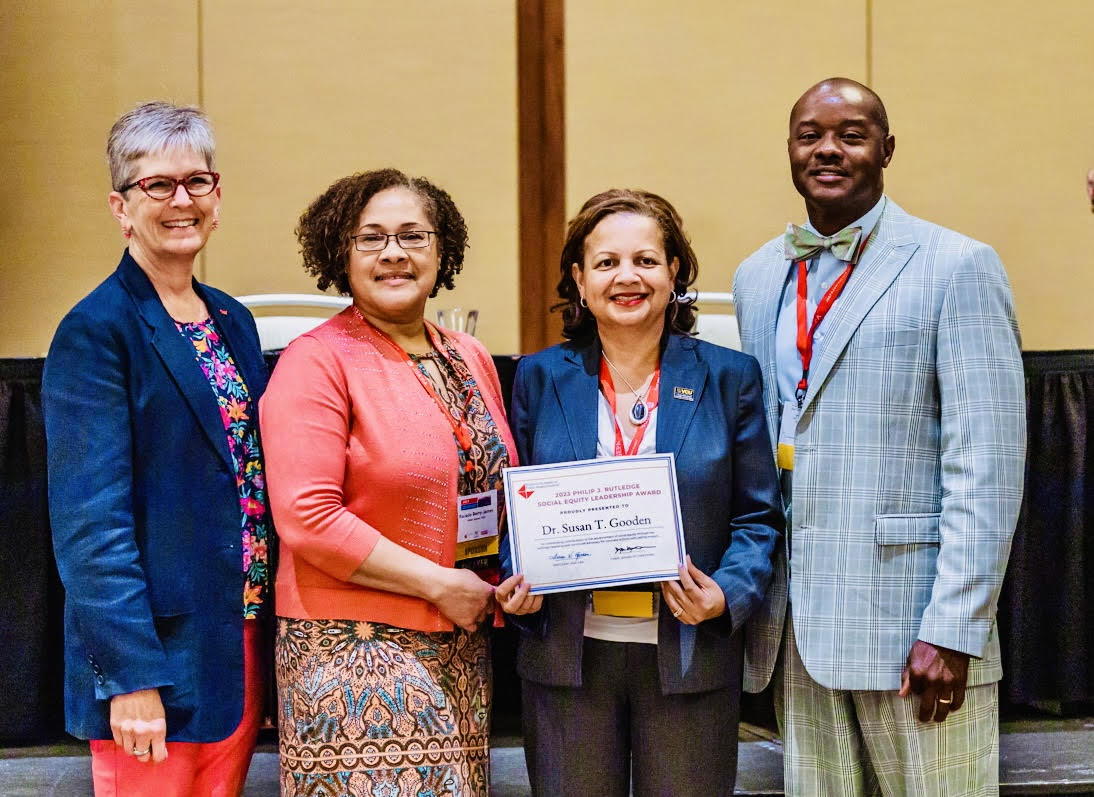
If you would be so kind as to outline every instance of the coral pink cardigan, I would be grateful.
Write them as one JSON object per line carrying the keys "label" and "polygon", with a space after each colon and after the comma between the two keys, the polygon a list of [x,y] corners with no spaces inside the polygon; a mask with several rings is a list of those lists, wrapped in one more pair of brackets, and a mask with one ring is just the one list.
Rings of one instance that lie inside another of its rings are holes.
{"label": "coral pink cardigan", "polygon": [[[347,580],[383,536],[445,567],[454,564],[457,523],[458,456],[451,427],[404,360],[352,307],[296,340],[282,354],[260,405],[261,431],[272,513],[281,544],[276,584],[276,614],[296,618],[366,620],[424,631],[451,631],[454,625],[432,604],[422,599],[354,585]],[[506,422],[497,373],[485,348],[470,335],[446,331],[474,378],[515,466],[517,452]]]}

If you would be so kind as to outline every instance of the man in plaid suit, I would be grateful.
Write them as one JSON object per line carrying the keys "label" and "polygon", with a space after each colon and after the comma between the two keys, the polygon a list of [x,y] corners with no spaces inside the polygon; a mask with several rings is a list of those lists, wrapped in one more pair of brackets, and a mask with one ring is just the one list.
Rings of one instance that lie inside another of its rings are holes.
{"label": "man in plaid suit", "polygon": [[767,604],[748,629],[745,688],[757,692],[772,680],[784,742],[786,792],[790,795],[973,795],[998,793],[998,682],[1001,672],[995,612],[1020,503],[1024,469],[1025,407],[1020,343],[1008,281],[996,252],[986,245],[909,215],[883,194],[883,175],[896,147],[882,102],[868,87],[835,77],[808,89],[791,111],[788,151],[794,184],[804,199],[810,223],[766,244],[739,267],[734,288],[743,346],[761,362],[772,446],[781,468],[788,514],[786,547]]}

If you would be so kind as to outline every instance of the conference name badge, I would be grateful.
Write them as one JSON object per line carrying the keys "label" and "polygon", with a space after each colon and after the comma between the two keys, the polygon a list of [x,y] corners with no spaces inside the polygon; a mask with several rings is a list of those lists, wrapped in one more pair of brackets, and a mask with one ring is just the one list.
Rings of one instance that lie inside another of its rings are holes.
{"label": "conference name badge", "polygon": [[783,470],[793,470],[796,430],[799,417],[799,410],[796,400],[783,401],[777,450],[777,466]]}
{"label": "conference name badge", "polygon": [[498,511],[497,490],[490,490],[483,492],[457,497],[458,521],[456,556],[456,561],[497,554],[499,549],[498,526]]}

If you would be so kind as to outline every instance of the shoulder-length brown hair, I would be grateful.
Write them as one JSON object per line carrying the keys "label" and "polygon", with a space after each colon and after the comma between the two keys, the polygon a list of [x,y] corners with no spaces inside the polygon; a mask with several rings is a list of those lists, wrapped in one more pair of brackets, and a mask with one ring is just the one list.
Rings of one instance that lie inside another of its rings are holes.
{"label": "shoulder-length brown hair", "polygon": [[675,257],[679,264],[673,287],[674,298],[665,310],[665,328],[668,333],[690,334],[695,322],[696,312],[693,306],[694,300],[686,294],[697,277],[698,263],[679,214],[669,202],[659,195],[644,190],[612,189],[590,197],[569,224],[560,260],[560,280],[556,289],[562,301],[551,310],[561,310],[563,319],[563,336],[570,340],[595,336],[597,331],[596,319],[580,303],[580,294],[572,272],[573,263],[583,269],[585,240],[602,219],[616,213],[634,213],[652,218],[661,230],[665,252],[670,264]]}

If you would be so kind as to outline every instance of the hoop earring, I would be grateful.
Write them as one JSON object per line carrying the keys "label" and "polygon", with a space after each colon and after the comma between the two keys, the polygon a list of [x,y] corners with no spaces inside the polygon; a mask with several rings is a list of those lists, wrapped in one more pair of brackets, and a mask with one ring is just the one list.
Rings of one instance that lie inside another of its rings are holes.
{"label": "hoop earring", "polygon": [[589,307],[586,301],[586,300],[583,296],[579,296],[579,303],[580,307],[585,308]]}
{"label": "hoop earring", "polygon": [[679,298],[678,294],[673,290],[670,294],[670,303],[674,304],[678,302]]}

